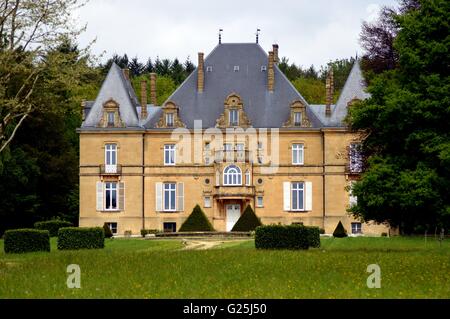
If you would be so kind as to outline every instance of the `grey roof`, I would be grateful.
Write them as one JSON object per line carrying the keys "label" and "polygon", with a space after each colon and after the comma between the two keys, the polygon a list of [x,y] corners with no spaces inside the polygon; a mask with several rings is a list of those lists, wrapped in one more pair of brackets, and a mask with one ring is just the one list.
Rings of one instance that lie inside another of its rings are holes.
{"label": "grey roof", "polygon": [[326,105],[310,105],[315,115],[322,121],[324,127],[342,127],[346,125],[343,122],[347,115],[348,105],[349,102],[354,99],[364,100],[370,97],[370,94],[366,92],[366,85],[360,66],[359,60],[356,60],[336,104],[331,106],[332,114],[329,118],[325,115]]}
{"label": "grey roof", "polygon": [[114,63],[113,63],[94,103],[90,109],[85,121],[82,125],[82,128],[96,127],[101,118],[103,110],[103,104],[109,100],[112,99],[118,103],[121,119],[126,127],[139,127],[139,121],[136,109],[139,103],[134,91],[129,80],[125,78],[122,70]]}
{"label": "grey roof", "polygon": [[[313,113],[305,100],[284,75],[276,65],[275,68],[275,85],[274,92],[270,93],[267,88],[267,73],[261,70],[262,65],[268,67],[268,55],[257,43],[241,43],[237,44],[229,43],[218,45],[205,60],[205,86],[203,94],[197,92],[197,71],[193,72],[188,78],[174,93],[168,100],[173,101],[180,109],[180,117],[188,128],[194,128],[194,120],[202,120],[203,128],[215,127],[216,121],[224,111],[224,104],[226,97],[233,93],[237,93],[243,99],[244,109],[254,128],[280,128],[289,119],[291,103],[296,100],[300,100],[307,105],[307,113],[314,127],[321,127],[321,123]],[[145,124],[146,128],[154,128],[154,120]],[[212,72],[206,72],[207,66],[212,66]],[[234,72],[234,66],[239,66],[239,72]]]}

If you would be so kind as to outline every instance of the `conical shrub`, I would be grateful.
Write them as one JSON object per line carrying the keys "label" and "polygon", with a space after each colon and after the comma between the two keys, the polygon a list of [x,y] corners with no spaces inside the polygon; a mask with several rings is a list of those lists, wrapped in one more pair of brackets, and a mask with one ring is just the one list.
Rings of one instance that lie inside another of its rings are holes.
{"label": "conical shrub", "polygon": [[251,206],[247,206],[243,214],[235,225],[232,230],[234,232],[243,232],[254,231],[257,227],[262,226],[262,223],[253,210]]}
{"label": "conical shrub", "polygon": [[196,205],[191,214],[188,218],[183,224],[180,229],[179,232],[203,232],[214,231],[214,229],[212,225],[205,214],[202,210],[199,205]]}
{"label": "conical shrub", "polygon": [[343,225],[341,221],[340,221],[335,230],[333,234],[334,237],[337,238],[343,238],[348,237],[347,232]]}

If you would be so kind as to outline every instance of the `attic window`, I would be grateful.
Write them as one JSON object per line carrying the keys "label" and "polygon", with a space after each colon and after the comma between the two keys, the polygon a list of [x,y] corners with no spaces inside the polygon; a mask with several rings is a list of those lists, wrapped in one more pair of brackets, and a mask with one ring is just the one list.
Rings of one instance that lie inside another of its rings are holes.
{"label": "attic window", "polygon": [[267,70],[267,66],[261,66],[261,72],[266,72]]}
{"label": "attic window", "polygon": [[239,72],[240,68],[239,66],[234,66],[234,72]]}
{"label": "attic window", "polygon": [[207,66],[206,72],[207,71],[208,72],[212,72],[213,71],[213,67],[211,66]]}

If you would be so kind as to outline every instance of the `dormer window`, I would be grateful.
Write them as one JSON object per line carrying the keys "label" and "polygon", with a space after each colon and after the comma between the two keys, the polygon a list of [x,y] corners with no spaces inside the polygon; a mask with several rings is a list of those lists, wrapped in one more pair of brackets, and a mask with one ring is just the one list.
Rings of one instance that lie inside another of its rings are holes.
{"label": "dormer window", "polygon": [[240,71],[240,67],[238,66],[234,66],[234,72],[239,72]]}
{"label": "dormer window", "polygon": [[208,72],[212,72],[213,71],[213,67],[211,66],[207,66],[206,71]]}
{"label": "dormer window", "polygon": [[125,127],[125,126],[121,120],[119,105],[117,102],[112,99],[110,99],[103,104],[103,113],[101,119],[97,125],[98,127],[107,128],[121,127]]}
{"label": "dormer window", "polygon": [[263,65],[265,66],[261,66],[261,72],[266,72],[267,70],[267,66]]}
{"label": "dormer window", "polygon": [[108,112],[107,115],[107,119],[108,119],[107,121],[108,127],[114,127],[115,121],[115,113],[113,112]]}
{"label": "dormer window", "polygon": [[238,126],[239,124],[239,111],[236,109],[231,109],[229,112],[229,118],[230,126]]}
{"label": "dormer window", "polygon": [[166,126],[169,127],[174,127],[174,113],[167,113],[166,116]]}
{"label": "dormer window", "polygon": [[162,113],[156,125],[156,128],[178,128],[185,127],[185,124],[181,121],[179,113],[179,109],[177,105],[173,102],[168,100],[162,108]]}
{"label": "dormer window", "polygon": [[301,126],[302,122],[302,113],[300,112],[294,112],[294,126],[299,127]]}
{"label": "dormer window", "polygon": [[284,127],[302,127],[307,128],[312,127],[312,125],[308,117],[306,110],[306,106],[303,102],[299,100],[295,100],[295,101],[291,103],[291,109],[290,116],[288,120],[283,126]]}

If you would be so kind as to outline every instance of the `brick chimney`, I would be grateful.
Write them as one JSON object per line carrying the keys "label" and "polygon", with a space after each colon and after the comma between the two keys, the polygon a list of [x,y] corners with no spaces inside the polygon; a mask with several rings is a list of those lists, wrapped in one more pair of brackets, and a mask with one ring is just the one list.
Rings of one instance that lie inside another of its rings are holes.
{"label": "brick chimney", "polygon": [[130,80],[130,73],[128,68],[124,68],[123,71],[123,73],[126,79],[129,80]]}
{"label": "brick chimney", "polygon": [[279,46],[278,44],[274,44],[273,46],[274,58],[274,63],[277,64],[279,63]]}
{"label": "brick chimney", "polygon": [[86,105],[86,100],[83,99],[81,103],[81,107],[82,121],[85,121],[86,117],[85,109]]}
{"label": "brick chimney", "polygon": [[274,67],[274,52],[270,50],[269,54],[268,69],[267,74],[268,72],[268,91],[270,92],[274,92],[275,81],[275,77],[274,72],[275,74]]}
{"label": "brick chimney", "polygon": [[197,87],[198,93],[203,93],[204,89],[204,76],[205,78],[204,69],[204,53],[198,53],[198,80]]}
{"label": "brick chimney", "polygon": [[150,103],[155,106],[157,105],[157,97],[156,84],[157,74],[155,73],[150,73]]}
{"label": "brick chimney", "polygon": [[331,108],[332,103],[333,105],[334,93],[334,73],[333,68],[334,67],[330,66],[330,70],[326,80],[326,116],[330,117],[332,115]]}
{"label": "brick chimney", "polygon": [[147,81],[143,80],[141,82],[141,119],[146,119],[148,114],[147,113]]}

